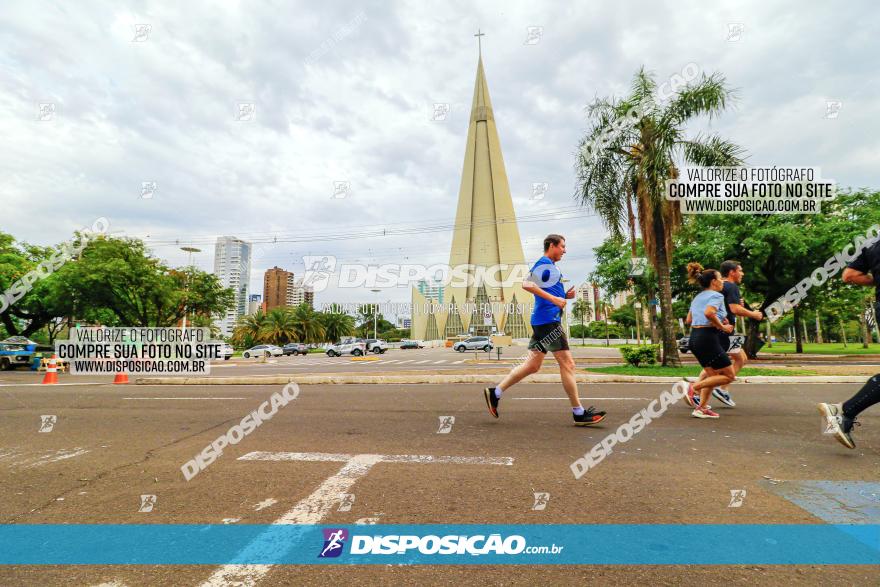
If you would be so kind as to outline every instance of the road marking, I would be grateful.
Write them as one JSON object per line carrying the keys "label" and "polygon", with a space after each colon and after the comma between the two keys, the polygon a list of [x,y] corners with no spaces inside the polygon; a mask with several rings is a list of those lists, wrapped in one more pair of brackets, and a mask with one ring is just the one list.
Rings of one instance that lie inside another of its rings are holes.
{"label": "road marking", "polygon": [[240,400],[249,399],[251,398],[239,397],[186,397],[173,396],[169,397],[124,397],[123,400]]}
{"label": "road marking", "polygon": [[445,363],[448,361],[445,359],[441,360],[439,360],[434,362],[433,364],[438,364]]}
{"label": "road marking", "polygon": [[[337,473],[323,481],[313,493],[302,500],[272,524],[318,524],[340,500],[339,494],[349,493],[352,486],[376,464],[382,462],[478,464],[491,465],[513,465],[513,457],[502,458],[410,455],[350,454],[273,452],[251,452],[236,460],[302,461],[319,462],[345,462]],[[259,564],[228,564],[220,567],[203,583],[202,587],[254,586],[268,573],[273,565]],[[240,553],[246,556],[252,553],[259,553],[263,557],[268,552],[284,550],[286,546],[257,537]]]}
{"label": "road marking", "polygon": [[254,508],[255,511],[259,511],[266,508],[278,503],[276,499],[272,498],[270,498],[258,503]]}
{"label": "road marking", "polygon": [[[423,464],[432,463],[466,464],[483,465],[513,465],[513,457],[491,457],[441,456],[437,457],[429,455],[369,455],[379,457],[379,462],[408,463],[419,463]],[[361,455],[338,453],[312,453],[253,451],[242,456],[237,459],[247,461],[292,461],[323,462],[348,462]]]}
{"label": "road marking", "polygon": [[781,496],[829,524],[880,524],[880,482],[857,480],[850,481],[816,480],[792,480],[778,486],[764,481],[758,481],[764,489]]}
{"label": "road marking", "polygon": [[403,360],[398,363],[398,364],[402,364],[409,363],[413,362],[413,359],[408,359],[410,360]]}
{"label": "road marking", "polygon": [[[104,382],[91,382],[69,383],[57,383],[51,385],[58,386],[78,386],[111,385],[112,383],[108,381]],[[13,383],[11,384],[0,384],[0,387],[7,387],[30,386],[41,386],[45,384],[39,383]]]}
{"label": "road marking", "polygon": [[421,364],[426,363],[431,361],[429,360],[420,360],[422,361],[417,361],[413,364]]}
{"label": "road marking", "polygon": [[464,360],[457,360],[459,361],[455,361],[451,364],[460,364],[464,362]]}
{"label": "road marking", "polygon": [[[10,464],[13,466],[19,466],[25,469],[33,468],[60,461],[76,457],[91,451],[80,447],[75,447],[72,449],[62,449],[57,451],[45,453],[34,458],[26,458]],[[17,455],[13,453],[4,453],[0,458],[4,458],[8,456],[24,456],[25,452]]]}
{"label": "road marking", "polygon": [[[617,400],[648,400],[651,398],[631,397],[581,397],[578,399],[591,401],[596,400],[610,401]],[[514,397],[513,400],[568,400],[568,397]]]}

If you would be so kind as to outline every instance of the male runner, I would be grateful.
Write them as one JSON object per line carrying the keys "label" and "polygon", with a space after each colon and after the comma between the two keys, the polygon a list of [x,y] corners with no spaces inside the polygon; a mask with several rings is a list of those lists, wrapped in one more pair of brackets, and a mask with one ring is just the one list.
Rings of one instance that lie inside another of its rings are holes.
{"label": "male runner", "polygon": [[[869,407],[880,402],[880,374],[876,374],[868,380],[860,390],[848,400],[842,403],[834,404],[822,403],[818,404],[819,411],[823,416],[828,427],[835,435],[838,441],[848,448],[855,449],[855,444],[851,435],[856,416]],[[862,250],[843,272],[842,278],[844,282],[856,285],[875,287],[875,314],[880,315],[880,240]]]}
{"label": "male runner", "polygon": [[489,413],[498,419],[498,406],[503,392],[527,376],[539,371],[548,350],[552,352],[559,366],[562,384],[570,401],[575,425],[580,426],[594,425],[605,418],[605,411],[596,411],[592,405],[586,411],[580,403],[575,375],[575,365],[561,323],[561,316],[565,309],[567,299],[575,297],[575,287],[565,291],[562,281],[562,274],[555,265],[566,252],[564,236],[550,233],[544,240],[544,255],[533,266],[528,277],[522,284],[523,289],[535,296],[535,303],[532,311],[531,322],[533,333],[528,345],[529,355],[526,361],[515,368],[496,387],[488,387],[483,390]]}
{"label": "male runner", "polygon": [[[758,310],[751,310],[742,298],[739,285],[742,281],[744,274],[741,264],[734,260],[726,260],[719,266],[723,284],[722,294],[724,298],[726,314],[730,323],[736,326],[735,316],[741,316],[760,321],[763,317],[763,313]],[[722,387],[717,387],[712,390],[712,395],[727,406],[732,408],[736,405],[731,396],[728,388],[729,384]],[[732,361],[735,376],[747,362],[747,356],[744,350],[740,348],[732,352],[728,353]],[[731,335],[720,333],[723,348],[729,348]],[[705,370],[700,375],[700,379],[705,378]]]}

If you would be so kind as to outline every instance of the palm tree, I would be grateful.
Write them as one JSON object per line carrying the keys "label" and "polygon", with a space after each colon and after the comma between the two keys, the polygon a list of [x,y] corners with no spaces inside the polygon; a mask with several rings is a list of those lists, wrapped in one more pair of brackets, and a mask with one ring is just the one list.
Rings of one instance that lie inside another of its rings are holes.
{"label": "palm tree", "polygon": [[354,318],[346,313],[337,311],[325,312],[320,313],[319,320],[324,328],[323,341],[334,342],[339,341],[342,337],[351,335],[355,332]]}
{"label": "palm tree", "polygon": [[321,315],[305,302],[295,308],[291,308],[290,311],[296,326],[296,340],[305,343],[314,343],[323,341],[325,334],[325,328],[320,319]]}
{"label": "palm tree", "polygon": [[239,346],[249,346],[253,343],[262,342],[262,331],[266,316],[260,309],[256,313],[239,317],[234,328],[231,338],[232,342]]}
{"label": "palm tree", "polygon": [[260,331],[264,341],[274,344],[282,345],[287,343],[297,337],[297,324],[292,313],[288,308],[275,308],[268,313],[262,324]]}
{"label": "palm tree", "polygon": [[686,85],[661,106],[654,106],[653,99],[658,87],[653,77],[642,68],[635,76],[629,96],[622,100],[598,99],[587,109],[591,126],[580,145],[576,166],[578,178],[576,198],[596,212],[614,237],[622,237],[624,227],[628,222],[628,209],[634,200],[645,250],[658,278],[664,365],[677,366],[681,365],[675,338],[670,277],[672,237],[682,221],[678,203],[664,200],[665,180],[676,178],[678,164],[733,166],[741,165],[741,148],[717,135],[697,136],[689,139],[685,135],[685,124],[694,117],[707,115],[711,118],[722,112],[734,96],[721,74],[705,75]]}

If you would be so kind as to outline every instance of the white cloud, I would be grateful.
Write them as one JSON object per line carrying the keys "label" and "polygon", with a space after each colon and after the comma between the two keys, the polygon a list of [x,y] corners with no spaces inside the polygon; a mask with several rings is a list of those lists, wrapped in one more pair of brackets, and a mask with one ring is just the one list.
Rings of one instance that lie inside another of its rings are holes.
{"label": "white cloud", "polygon": [[[642,63],[663,79],[693,60],[706,71],[721,71],[742,96],[737,106],[710,126],[746,147],[756,164],[817,165],[843,185],[870,185],[876,176],[878,115],[877,40],[868,18],[869,2],[817,6],[796,11],[756,1],[708,7],[700,3],[546,5],[502,2],[474,5],[460,1],[434,9],[414,3],[255,5],[248,3],[103,3],[68,8],[19,0],[5,4],[0,30],[5,42],[0,59],[1,229],[35,243],[57,242],[101,215],[111,219],[113,228],[131,235],[198,240],[205,252],[196,256],[202,268],[212,267],[210,236],[232,233],[243,238],[279,234],[345,234],[357,226],[404,222],[450,224],[454,218],[476,62],[475,29],[483,29],[483,55],[514,202],[519,214],[570,206],[574,189],[573,152],[586,125],[582,108],[596,96],[621,95]],[[448,256],[450,233],[428,233],[416,236],[259,245],[251,285],[259,293],[263,269],[277,265],[299,272],[304,254],[332,254],[344,260],[443,262]],[[566,233],[570,254],[562,269],[577,282],[590,271],[591,250],[604,234],[595,218],[521,224],[526,258],[537,257],[544,233]],[[36,121],[38,102],[57,103],[55,121]],[[240,101],[256,104],[254,121],[234,120]],[[446,122],[430,121],[434,102],[453,105]],[[351,197],[331,200],[334,181],[351,181]],[[528,199],[533,182],[549,182],[547,197],[538,202]],[[185,255],[173,245],[155,249],[172,263],[182,263]],[[826,99],[842,101],[839,118],[823,119]],[[151,200],[139,198],[143,181],[156,181],[159,189]],[[741,40],[726,40],[729,22],[744,23]],[[540,43],[525,44],[528,26],[543,26]],[[342,302],[369,299],[369,292],[340,292]],[[134,41],[137,23],[150,25],[146,40]],[[408,290],[389,292],[394,300],[408,300]]]}

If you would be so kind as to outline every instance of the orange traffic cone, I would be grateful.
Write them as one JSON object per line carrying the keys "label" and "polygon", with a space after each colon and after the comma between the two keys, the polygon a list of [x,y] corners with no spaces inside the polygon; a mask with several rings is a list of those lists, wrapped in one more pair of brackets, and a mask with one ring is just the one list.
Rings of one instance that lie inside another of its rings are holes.
{"label": "orange traffic cone", "polygon": [[53,354],[49,361],[45,375],[42,381],[42,384],[58,384],[57,364],[56,360],[57,358],[55,354]]}
{"label": "orange traffic cone", "polygon": [[117,373],[114,379],[113,384],[128,384],[129,380],[127,374],[122,372],[118,372],[120,373]]}

